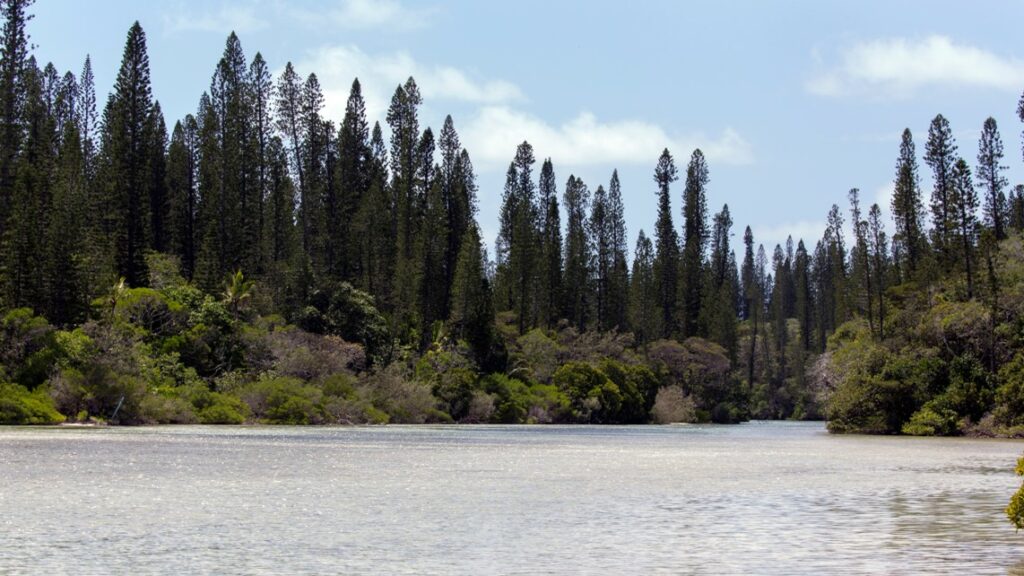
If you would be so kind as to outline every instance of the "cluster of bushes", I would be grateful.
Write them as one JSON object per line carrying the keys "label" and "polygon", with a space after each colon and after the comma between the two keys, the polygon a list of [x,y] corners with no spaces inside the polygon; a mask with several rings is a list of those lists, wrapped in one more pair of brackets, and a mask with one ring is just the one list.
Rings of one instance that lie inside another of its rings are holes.
{"label": "cluster of bushes", "polygon": [[191,423],[354,424],[463,422],[470,423],[558,423],[735,422],[746,418],[744,396],[722,348],[705,340],[659,341],[638,350],[629,334],[580,332],[565,326],[547,331],[536,329],[523,335],[506,332],[501,344],[505,370],[483,372],[468,344],[451,339],[439,325],[433,344],[422,354],[395,344],[371,297],[345,284],[331,285],[311,296],[310,305],[298,311],[292,324],[266,310],[262,315],[258,289],[239,274],[229,278],[223,294],[214,297],[183,281],[167,262],[153,261],[152,288],[130,288],[118,283],[106,297],[93,301],[90,319],[78,327],[58,328],[26,308],[10,310],[0,318],[0,424],[100,423],[123,424]]}
{"label": "cluster of bushes", "polygon": [[1019,235],[1002,243],[1001,256],[993,264],[992,276],[1005,279],[1002,285],[979,298],[965,298],[962,286],[953,281],[934,284],[927,289],[911,284],[894,287],[886,295],[892,309],[885,332],[892,335],[883,341],[873,338],[863,319],[845,323],[832,336],[814,379],[827,395],[829,429],[836,432],[925,435],[977,435],[1024,436],[1024,282],[1024,246]]}

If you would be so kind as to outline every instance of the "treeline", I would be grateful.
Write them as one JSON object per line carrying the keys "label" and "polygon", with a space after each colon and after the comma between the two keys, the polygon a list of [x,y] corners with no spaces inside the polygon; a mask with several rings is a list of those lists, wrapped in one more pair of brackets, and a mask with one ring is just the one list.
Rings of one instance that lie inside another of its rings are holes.
{"label": "treeline", "polygon": [[[651,237],[639,230],[630,259],[621,184],[616,171],[594,190],[573,174],[561,186],[551,158],[538,164],[528,141],[518,146],[507,172],[493,263],[487,255],[476,220],[477,187],[473,164],[449,116],[437,135],[419,122],[420,91],[412,78],[395,89],[384,126],[369,123],[359,82],[355,79],[340,123],[323,117],[324,97],[315,73],[302,78],[290,63],[276,79],[259,53],[247,60],[237,35],[230,36],[195,113],[168,125],[151,89],[145,34],[137,22],[130,28],[115,85],[100,115],[89,57],[78,76],[36,64],[26,31],[30,0],[6,0],[0,52],[0,278],[4,310],[0,347],[7,393],[26,406],[53,401],[69,419],[108,417],[126,396],[134,398],[118,421],[497,421],[635,422],[830,417],[834,430],[956,432],[1012,401],[996,393],[1021,346],[1012,295],[1021,281],[1004,255],[1024,223],[1024,187],[1008,188],[996,122],[985,120],[975,170],[959,155],[949,124],[940,114],[930,126],[924,157],[935,181],[926,216],[914,139],[905,130],[896,167],[890,237],[879,205],[863,206],[857,189],[849,191],[847,208],[831,207],[823,237],[764,249],[747,226],[737,248],[728,205],[711,214],[706,199],[711,173],[701,150],[692,151],[682,175],[668,149],[656,161],[653,178],[659,206]],[[986,347],[963,349],[924,338],[939,298],[984,312]],[[985,385],[965,394],[974,404],[936,401],[963,380],[953,366],[975,366]],[[927,382],[914,383],[893,362],[909,370],[932,365]],[[865,357],[847,352],[866,342],[879,354]],[[932,414],[945,418],[943,426],[920,427]],[[681,197],[681,225],[675,224],[672,200]],[[200,416],[214,404],[223,418]],[[289,405],[279,418],[267,405]],[[1002,424],[1018,424],[1005,408]]]}

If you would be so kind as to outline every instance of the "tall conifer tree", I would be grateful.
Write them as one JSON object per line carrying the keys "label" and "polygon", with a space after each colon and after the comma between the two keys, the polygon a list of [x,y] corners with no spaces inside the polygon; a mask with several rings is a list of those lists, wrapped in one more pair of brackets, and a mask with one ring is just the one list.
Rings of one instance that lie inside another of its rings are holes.
{"label": "tall conifer tree", "polygon": [[566,233],[564,253],[565,292],[565,316],[574,327],[581,332],[585,330],[591,318],[591,307],[593,303],[591,295],[592,260],[593,256],[591,239],[587,229],[586,216],[590,201],[590,194],[586,184],[571,174],[566,184],[562,202],[566,212]]}
{"label": "tall conifer tree", "polygon": [[956,227],[955,232],[951,237],[956,239],[958,244],[956,248],[960,253],[958,258],[962,261],[966,277],[968,298],[974,298],[974,277],[975,247],[977,236],[977,218],[978,198],[972,180],[970,167],[964,159],[958,158],[952,169],[953,193],[950,199],[952,214]]}
{"label": "tall conifer tree", "polygon": [[682,296],[680,300],[681,311],[680,327],[684,337],[697,336],[702,296],[702,287],[705,245],[708,236],[707,223],[706,188],[709,181],[709,172],[703,153],[698,149],[693,152],[687,168],[686,183],[683,196],[683,245],[680,289]]}
{"label": "tall conifer tree", "polygon": [[608,235],[612,251],[611,266],[607,300],[607,323],[609,327],[623,329],[627,326],[627,311],[629,296],[629,273],[627,261],[627,235],[623,202],[620,182],[617,170],[614,170],[609,185],[607,207],[607,219]]}
{"label": "tall conifer tree", "polygon": [[149,246],[149,200],[147,192],[151,178],[149,160],[153,122],[149,62],[144,31],[136,21],[129,30],[121,64],[114,87],[104,112],[102,152],[105,169],[104,179],[110,212],[114,244],[114,259],[117,271],[132,286],[146,285],[148,277],[144,254]]}
{"label": "tall conifer tree", "polygon": [[562,280],[563,269],[562,264],[562,236],[559,203],[553,165],[550,158],[544,161],[539,177],[539,207],[542,212],[540,231],[540,272],[538,296],[539,322],[545,326],[553,326],[560,317],[562,310],[563,285]]}
{"label": "tall conifer tree", "polygon": [[895,223],[896,235],[893,240],[895,249],[902,257],[896,263],[905,279],[911,279],[915,277],[921,264],[926,245],[924,237],[923,210],[919,185],[918,170],[914,144],[910,130],[906,128],[903,133],[897,165],[891,209]]}
{"label": "tall conifer tree", "polygon": [[1003,146],[995,119],[990,117],[984,122],[979,144],[977,176],[980,185],[984,191],[984,211],[986,224],[992,228],[997,240],[1006,239],[1006,225],[1007,207],[1005,194],[1004,190],[1008,187],[1008,182],[1003,173],[1007,168],[1001,164],[1004,155]]}
{"label": "tall conifer tree", "polygon": [[679,254],[679,243],[678,236],[673,224],[670,201],[671,193],[670,184],[678,179],[678,174],[673,158],[666,148],[660,157],[653,176],[658,188],[658,208],[655,235],[655,254],[654,269],[655,283],[658,294],[656,305],[661,315],[661,336],[666,338],[676,334],[676,305],[678,294]]}
{"label": "tall conifer tree", "polygon": [[945,263],[950,264],[952,256],[951,250],[955,249],[951,236],[957,227],[952,200],[954,183],[952,171],[956,160],[957,147],[948,121],[940,113],[931,122],[924,155],[925,162],[932,168],[934,184],[931,200],[931,207],[933,228],[932,230],[934,245]]}
{"label": "tall conifer tree", "polygon": [[658,295],[654,271],[655,253],[653,244],[640,229],[634,253],[630,287],[629,318],[629,324],[639,343],[644,344],[660,337],[662,333],[660,325],[662,319],[657,309],[657,301]]}

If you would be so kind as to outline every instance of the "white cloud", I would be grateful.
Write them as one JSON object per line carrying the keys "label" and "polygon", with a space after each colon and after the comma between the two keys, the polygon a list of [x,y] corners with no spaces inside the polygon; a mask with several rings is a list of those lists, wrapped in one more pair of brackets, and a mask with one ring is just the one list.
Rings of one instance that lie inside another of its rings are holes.
{"label": "white cloud", "polygon": [[[856,44],[843,50],[840,63],[833,69],[822,72],[808,81],[805,86],[809,92],[823,96],[841,96],[863,94],[887,97],[908,97],[920,89],[937,86],[972,87],[1016,91],[1024,84],[1024,61],[1004,57],[977,47],[958,43],[945,36],[933,35],[917,40],[901,38],[879,39]],[[812,59],[817,60],[821,57],[812,51]]]}
{"label": "white cloud", "polygon": [[324,91],[327,117],[338,120],[342,117],[353,78],[359,78],[369,118],[383,121],[391,97],[397,85],[402,84],[411,76],[415,78],[423,98],[433,101],[458,101],[482,104],[494,104],[524,99],[518,86],[503,80],[481,80],[466,72],[450,66],[432,66],[419,63],[406,52],[376,55],[367,54],[355,46],[328,46],[315,50],[295,65],[300,74],[316,73]]}
{"label": "white cloud", "polygon": [[283,4],[282,9],[285,13],[302,22],[318,26],[326,24],[351,29],[365,29],[387,27],[402,29],[422,28],[429,23],[429,18],[433,10],[421,8],[411,8],[393,0],[342,0],[332,6],[313,10]]}
{"label": "white cloud", "polygon": [[226,36],[229,32],[234,31],[239,34],[263,30],[269,27],[269,21],[261,15],[255,4],[230,4],[224,3],[216,10],[200,14],[189,12],[180,6],[172,13],[164,13],[163,20],[165,33],[186,32],[196,31],[222,34]]}
{"label": "white cloud", "polygon": [[473,154],[474,162],[491,168],[504,166],[513,156],[517,145],[526,139],[532,144],[538,158],[551,157],[563,165],[574,166],[621,163],[653,163],[664,148],[669,148],[677,158],[677,164],[684,166],[693,148],[701,148],[710,161],[731,164],[744,164],[752,162],[751,145],[735,130],[727,127],[717,138],[698,133],[671,135],[657,125],[637,120],[602,122],[591,113],[583,112],[566,122],[555,126],[527,113],[504,106],[484,106],[472,117],[461,135]]}
{"label": "white cloud", "polygon": [[[801,239],[808,253],[812,253],[817,242],[823,237],[827,224],[824,220],[803,220],[775,225],[751,225],[754,241],[756,255],[756,245],[763,244],[770,259],[776,244],[785,248],[786,239],[791,236],[793,240],[795,249]],[[738,253],[742,258],[742,245],[738,249]]]}

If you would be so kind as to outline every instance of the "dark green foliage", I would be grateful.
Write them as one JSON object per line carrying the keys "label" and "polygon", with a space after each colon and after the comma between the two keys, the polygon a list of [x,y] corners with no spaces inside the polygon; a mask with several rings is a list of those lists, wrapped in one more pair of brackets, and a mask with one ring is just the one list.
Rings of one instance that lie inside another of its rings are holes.
{"label": "dark green foliage", "polygon": [[655,258],[654,247],[641,229],[638,235],[634,256],[630,287],[629,313],[629,325],[637,337],[638,342],[642,344],[657,338],[662,334],[661,325],[663,319],[657,310],[658,294],[654,268]]}
{"label": "dark green foliage", "polygon": [[451,311],[450,320],[452,333],[457,339],[466,341],[472,349],[475,360],[480,365],[489,366],[493,362],[495,353],[494,314],[492,295],[489,283],[485,275],[485,263],[478,231],[475,226],[471,226],[464,235],[451,289],[452,295],[450,305]]}
{"label": "dark green foliage", "polygon": [[923,215],[923,207],[921,199],[914,143],[909,129],[905,129],[902,136],[899,158],[897,162],[893,199],[891,208],[895,224],[896,234],[893,240],[896,263],[905,279],[914,279],[922,262],[925,245]]}
{"label": "dark green foliage", "polygon": [[962,263],[966,277],[968,298],[974,298],[974,275],[975,257],[974,253],[977,233],[977,215],[978,201],[977,194],[972,181],[970,169],[962,158],[957,160],[952,171],[953,188],[950,200],[951,206],[952,230],[949,237],[956,240],[956,246],[950,249],[959,252],[956,259]]}
{"label": "dark green foliage", "polygon": [[629,282],[629,270],[627,260],[627,236],[624,207],[620,182],[617,170],[612,174],[609,186],[606,224],[611,253],[611,263],[607,291],[606,320],[605,324],[608,329],[624,330],[628,328]]}
{"label": "dark green foliage", "polygon": [[439,409],[458,421],[487,421],[494,409],[474,407],[474,400],[479,398],[476,369],[469,360],[454,351],[439,349],[434,349],[425,354],[416,366],[416,378],[430,385],[432,394],[437,400]]}
{"label": "dark green foliage", "polygon": [[666,148],[662,153],[655,170],[654,179],[658,186],[658,211],[655,229],[655,255],[653,268],[655,289],[657,293],[656,308],[661,316],[660,337],[668,337],[677,333],[676,320],[676,305],[678,294],[679,256],[679,240],[672,221],[670,201],[670,184],[678,179],[678,173],[671,155]]}
{"label": "dark green foliage", "polygon": [[694,336],[681,343],[670,340],[661,340],[651,344],[647,353],[648,363],[659,377],[661,386],[679,386],[684,393],[695,400],[700,420],[731,424],[746,419],[747,408],[743,391],[733,377],[726,350],[716,344]]}
{"label": "dark green foliage", "polygon": [[995,415],[999,424],[1011,427],[1024,426],[1024,353],[1017,353],[1013,359],[1001,368],[998,374],[998,380],[1000,384],[996,392],[997,407]]}
{"label": "dark green foliage", "polygon": [[586,226],[586,215],[590,201],[590,194],[585,182],[571,175],[568,179],[563,197],[563,203],[566,213],[566,234],[564,252],[564,317],[580,331],[585,330],[591,319],[593,302],[591,298],[591,285],[593,256],[591,238]]}
{"label": "dark green foliage", "polygon": [[733,222],[727,204],[714,217],[714,223],[711,238],[711,252],[703,286],[702,303],[697,319],[702,331],[712,340],[725,348],[732,362],[736,361],[738,349],[736,322],[738,316],[736,306],[738,300],[736,292],[736,266],[730,246],[731,229]]}
{"label": "dark green foliage", "polygon": [[386,362],[390,354],[390,334],[385,320],[375,307],[372,296],[354,288],[349,283],[331,283],[311,293],[309,304],[301,313],[297,322],[303,329],[318,334],[330,334],[339,336],[347,341],[363,344],[366,348],[369,358],[376,363]]}
{"label": "dark green foliage", "polygon": [[957,160],[957,148],[949,122],[940,113],[932,121],[929,128],[928,140],[925,147],[925,162],[932,168],[934,184],[931,200],[932,224],[933,224],[932,235],[933,243],[943,263],[950,263],[952,258],[950,251],[956,247],[952,236],[956,227],[956,219],[953,198],[955,190],[954,166]]}
{"label": "dark green foliage", "polygon": [[703,153],[698,149],[693,152],[687,168],[686,183],[683,196],[683,239],[680,287],[681,292],[680,309],[681,318],[678,324],[683,338],[700,335],[705,336],[706,332],[698,333],[698,322],[701,312],[704,272],[705,247],[709,235],[707,225],[706,187],[709,181],[708,169]]}
{"label": "dark green foliage", "polygon": [[500,228],[496,248],[497,254],[496,293],[498,311],[509,310],[515,311],[519,333],[523,333],[534,321],[535,302],[537,295],[535,290],[539,247],[539,211],[536,201],[536,189],[532,179],[532,166],[534,162],[533,148],[527,141],[517,147],[515,159],[509,166],[500,213]]}
{"label": "dark green foliage", "polygon": [[398,333],[417,339],[415,333],[410,333],[419,319],[415,316],[419,309],[419,284],[418,279],[419,265],[415,243],[421,222],[425,193],[429,186],[425,181],[417,181],[417,176],[423,174],[423,154],[419,151],[421,138],[418,119],[418,106],[423,102],[414,80],[410,78],[404,85],[396,88],[386,117],[391,130],[391,167],[392,171],[391,192],[395,200],[395,251],[392,289],[393,324]]}
{"label": "dark green foliage", "polygon": [[86,200],[86,190],[85,173],[78,132],[72,122],[65,126],[63,141],[54,179],[52,206],[47,241],[44,273],[48,303],[45,314],[64,323],[73,324],[83,321],[88,305],[88,291],[85,273],[85,258],[80,240],[84,236],[83,224],[78,216]]}
{"label": "dark green foliage", "polygon": [[1007,233],[1007,222],[1008,212],[1007,201],[1004,190],[1008,187],[1008,182],[1003,173],[1007,167],[1001,164],[1004,155],[1003,146],[995,119],[990,117],[985,120],[979,143],[979,149],[977,157],[978,165],[976,174],[979,185],[983,190],[985,221],[986,225],[992,228],[997,240],[1005,240]]}
{"label": "dark green foliage", "polygon": [[9,306],[43,307],[42,303],[47,301],[44,272],[37,259],[46,253],[46,235],[52,200],[52,178],[55,159],[52,144],[55,137],[53,120],[48,116],[42,93],[43,86],[40,71],[35,67],[34,59],[30,59],[23,74],[26,87],[21,111],[24,131],[22,149],[13,166],[13,179],[9,202],[9,212],[2,235],[6,301]]}
{"label": "dark green foliage", "polygon": [[587,224],[587,231],[591,240],[592,248],[592,291],[594,296],[593,309],[595,323],[598,329],[603,331],[610,329],[609,323],[609,296],[611,284],[611,273],[613,265],[613,258],[609,220],[608,195],[603,186],[599,186],[592,197],[590,218]]}
{"label": "dark green foliage", "polygon": [[328,271],[335,279],[354,278],[359,274],[362,257],[359,243],[353,226],[356,214],[370,188],[372,161],[370,146],[370,130],[365,113],[365,106],[359,81],[355,79],[352,84],[346,107],[345,115],[340,126],[337,141],[337,160],[334,178],[335,190],[327,204],[327,216],[329,251]]}
{"label": "dark green foliage", "polygon": [[617,421],[622,407],[623,398],[620,388],[602,372],[586,363],[575,362],[564,365],[556,371],[553,377],[553,384],[570,397],[572,404],[572,416],[575,421],[587,423],[613,423]]}
{"label": "dark green foliage", "polygon": [[1009,228],[1018,232],[1024,230],[1024,185],[1017,185],[1011,192],[1007,203],[1008,207],[1008,216],[1007,220]]}
{"label": "dark green foliage", "polygon": [[0,364],[3,368],[8,379],[31,390],[42,384],[49,374],[55,360],[54,341],[54,329],[44,318],[33,314],[32,310],[25,308],[18,308],[6,312],[0,320]]}
{"label": "dark green foliage", "polygon": [[562,236],[560,214],[554,170],[551,160],[547,159],[543,164],[539,179],[539,190],[540,202],[539,209],[543,212],[540,230],[541,239],[540,254],[540,274],[538,291],[539,295],[538,311],[540,325],[553,326],[560,317],[562,311],[563,293]]}
{"label": "dark green foliage", "polygon": [[26,82],[25,76],[32,72],[29,62],[29,46],[26,25],[33,17],[27,12],[34,0],[13,0],[2,3],[2,11],[4,22],[2,30],[2,46],[0,46],[0,223],[6,223],[11,211],[16,170],[15,164],[17,156],[21,148],[24,131],[21,113],[24,103],[25,95],[22,90]]}
{"label": "dark green foliage", "polygon": [[114,240],[114,260],[117,271],[132,286],[144,286],[147,278],[144,257],[150,238],[149,198],[147,192],[153,179],[151,163],[153,133],[156,128],[151,93],[149,64],[145,34],[137,21],[129,31],[117,80],[104,111],[101,141],[102,172],[101,180],[104,184],[105,207],[110,219],[108,226]]}

